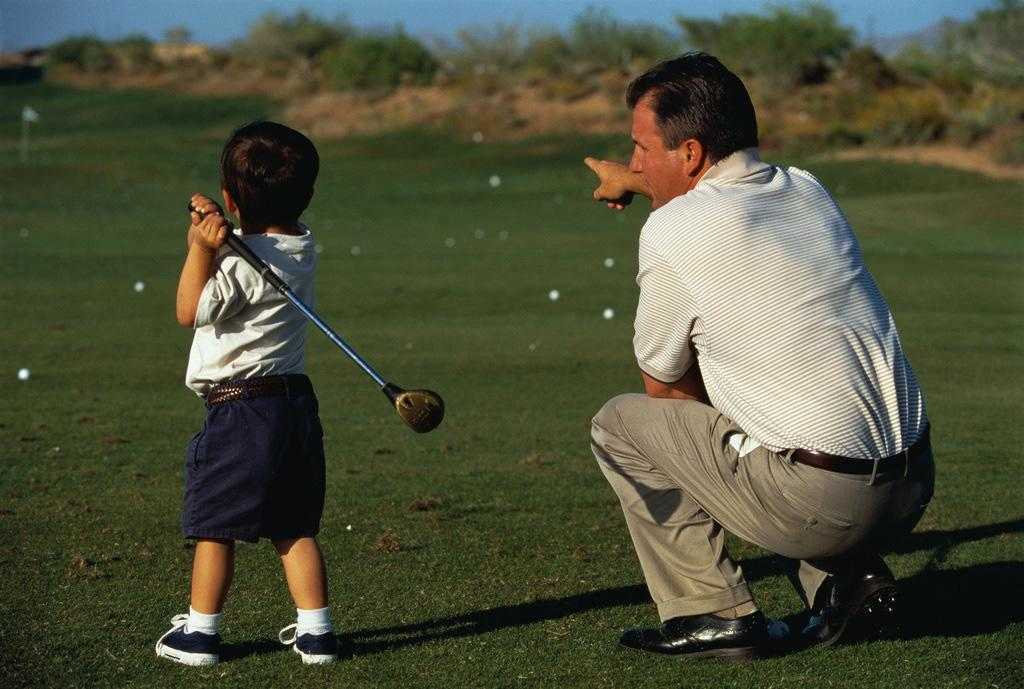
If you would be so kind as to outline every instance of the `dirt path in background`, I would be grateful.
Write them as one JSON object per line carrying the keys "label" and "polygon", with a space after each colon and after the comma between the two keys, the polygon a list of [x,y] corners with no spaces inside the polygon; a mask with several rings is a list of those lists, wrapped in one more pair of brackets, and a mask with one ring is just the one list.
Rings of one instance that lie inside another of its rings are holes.
{"label": "dirt path in background", "polygon": [[862,148],[845,150],[821,156],[826,159],[845,160],[882,159],[937,165],[973,172],[977,172],[996,179],[1024,180],[1024,166],[1003,165],[993,161],[990,152],[966,149],[962,147],[949,145],[930,145],[926,146],[887,148]]}

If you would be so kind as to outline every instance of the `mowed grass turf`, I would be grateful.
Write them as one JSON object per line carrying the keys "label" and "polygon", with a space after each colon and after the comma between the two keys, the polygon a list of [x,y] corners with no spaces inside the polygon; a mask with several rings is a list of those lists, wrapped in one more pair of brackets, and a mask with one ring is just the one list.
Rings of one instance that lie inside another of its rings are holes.
{"label": "mowed grass turf", "polygon": [[[389,378],[408,387],[435,387],[449,404],[444,426],[426,436],[404,428],[371,382],[313,329],[306,362],[320,397],[328,464],[328,495],[321,538],[329,568],[333,616],[348,656],[330,668],[306,668],[275,637],[295,614],[271,546],[241,546],[223,630],[226,662],[211,669],[187,669],[155,658],[152,646],[172,615],[186,611],[191,551],[178,532],[184,445],[202,423],[204,405],[182,385],[191,334],[174,323],[173,302],[186,228],[185,202],[192,191],[216,192],[218,151],[231,126],[274,111],[263,102],[34,86],[0,89],[0,296],[3,306],[0,430],[0,686],[371,686],[1014,687],[1024,682],[1024,508],[1019,433],[1022,357],[1022,185],[946,170],[878,162],[801,162],[830,185],[858,231],[867,262],[889,300],[928,400],[938,468],[936,498],[917,531],[888,561],[902,581],[908,619],[901,639],[802,652],[745,665],[644,656],[615,646],[620,628],[657,622],[617,504],[588,450],[589,418],[609,396],[639,389],[631,348],[636,242],[646,204],[616,215],[589,200],[592,178],[580,161],[585,154],[623,155],[626,139],[555,138],[478,145],[430,133],[319,142],[323,169],[307,219],[323,247],[317,285],[319,311]],[[766,613],[783,618],[801,612],[781,559],[735,540],[732,545]],[[29,163],[17,162],[18,115],[24,103],[40,111]]]}

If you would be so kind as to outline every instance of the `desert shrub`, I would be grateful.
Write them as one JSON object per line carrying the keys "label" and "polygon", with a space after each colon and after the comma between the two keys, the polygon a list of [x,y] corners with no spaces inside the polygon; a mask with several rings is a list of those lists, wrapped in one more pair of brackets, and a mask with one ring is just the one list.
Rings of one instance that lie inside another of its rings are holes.
{"label": "desert shrub", "polygon": [[89,72],[98,72],[107,70],[114,66],[115,58],[109,46],[97,37],[90,35],[82,35],[67,38],[51,46],[48,52],[48,61],[55,65],[65,65]]}
{"label": "desert shrub", "polygon": [[527,70],[539,75],[546,75],[556,77],[564,75],[571,71],[573,63],[573,51],[568,41],[559,33],[552,31],[539,31],[531,34],[528,38],[523,51],[523,65]]}
{"label": "desert shrub", "polygon": [[692,47],[715,55],[731,68],[744,74],[761,77],[777,88],[825,81],[841,56],[853,46],[853,30],[839,24],[836,14],[827,6],[817,3],[807,3],[795,8],[779,6],[764,14],[726,14],[717,20],[678,17],[677,22],[683,31],[686,42]]}
{"label": "desert shrub", "polygon": [[575,60],[605,68],[629,69],[637,62],[652,62],[674,56],[680,51],[680,43],[671,33],[655,25],[644,23],[627,23],[616,20],[607,9],[590,7],[575,19],[568,34],[568,44]]}
{"label": "desert shrub", "polygon": [[928,46],[917,41],[904,47],[896,57],[896,64],[909,75],[941,83],[942,87],[968,91],[971,85],[979,80],[1014,86],[1024,85],[1024,42],[1020,38],[1024,33],[1024,2],[1020,0],[1000,0],[995,6],[980,11],[970,20],[963,22],[947,20],[942,23],[938,39]]}
{"label": "desert shrub", "polygon": [[932,142],[942,138],[951,122],[940,93],[936,89],[908,88],[897,88],[879,94],[869,105],[858,119],[861,130],[874,142],[889,145],[908,145]]}
{"label": "desert shrub", "polygon": [[401,83],[422,84],[430,83],[438,68],[438,62],[421,43],[403,32],[372,34],[353,37],[324,54],[322,59],[325,73],[329,81],[338,89],[351,89],[391,88]]}
{"label": "desert shrub", "polygon": [[899,80],[897,73],[877,51],[868,46],[859,46],[848,51],[843,58],[839,71],[843,77],[862,90],[882,90],[896,86]]}
{"label": "desert shrub", "polygon": [[1019,125],[1009,130],[1002,136],[998,137],[995,157],[997,162],[1010,165],[1024,165],[1024,126]]}
{"label": "desert shrub", "polygon": [[493,26],[475,26],[462,29],[456,33],[455,42],[438,41],[437,51],[443,58],[450,71],[462,76],[503,73],[507,74],[516,70],[524,65],[526,50],[526,40],[522,31],[518,25],[499,23]]}
{"label": "desert shrub", "polygon": [[110,44],[110,48],[119,64],[126,69],[132,70],[152,68],[158,64],[153,52],[153,41],[144,35],[136,34],[127,36]]}
{"label": "desert shrub", "polygon": [[245,60],[258,63],[299,59],[314,60],[327,51],[338,46],[354,35],[354,30],[348,22],[342,19],[330,21],[321,19],[301,9],[293,15],[285,16],[272,12],[266,14],[249,27],[247,35],[233,46],[235,54]]}

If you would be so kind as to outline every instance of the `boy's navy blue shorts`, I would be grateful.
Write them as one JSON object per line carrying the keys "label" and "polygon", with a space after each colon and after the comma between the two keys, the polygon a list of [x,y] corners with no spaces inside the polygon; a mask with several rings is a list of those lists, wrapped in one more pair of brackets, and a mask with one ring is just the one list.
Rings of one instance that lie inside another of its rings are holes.
{"label": "boy's navy blue shorts", "polygon": [[208,406],[204,428],[191,439],[186,452],[184,505],[181,526],[186,537],[229,539],[256,542],[261,537],[278,540],[316,535],[319,530],[325,495],[325,466],[322,429],[318,415],[318,401],[305,375],[287,375],[288,394],[227,401]]}

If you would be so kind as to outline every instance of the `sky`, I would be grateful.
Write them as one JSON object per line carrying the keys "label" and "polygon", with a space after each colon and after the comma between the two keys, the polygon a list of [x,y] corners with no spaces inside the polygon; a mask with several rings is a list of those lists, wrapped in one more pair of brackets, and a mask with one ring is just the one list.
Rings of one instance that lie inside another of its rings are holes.
{"label": "sky", "polygon": [[[50,44],[70,35],[89,33],[108,39],[139,32],[159,40],[170,27],[185,25],[197,41],[221,45],[244,35],[247,27],[267,11],[289,14],[304,8],[323,18],[342,16],[361,27],[391,27],[400,24],[410,33],[425,38],[450,36],[460,28],[474,25],[492,25],[498,22],[564,28],[588,6],[609,7],[615,17],[627,21],[645,21],[674,27],[673,18],[679,14],[713,19],[726,12],[756,12],[781,3],[770,0],[591,0],[137,0],[0,0],[0,52]],[[854,28],[864,39],[900,36],[927,28],[943,18],[967,19],[983,8],[993,5],[995,0],[826,0],[845,24]]]}

